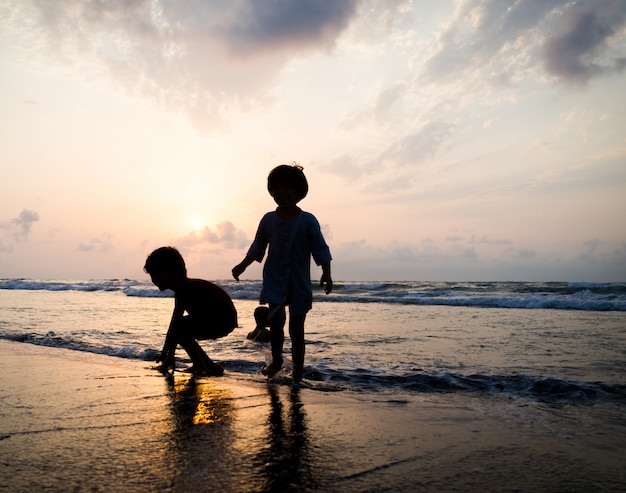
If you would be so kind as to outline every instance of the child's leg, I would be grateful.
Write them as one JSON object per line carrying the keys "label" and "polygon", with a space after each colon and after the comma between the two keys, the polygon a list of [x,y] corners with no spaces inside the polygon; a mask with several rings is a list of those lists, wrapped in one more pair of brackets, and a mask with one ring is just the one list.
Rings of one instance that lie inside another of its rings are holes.
{"label": "child's leg", "polygon": [[277,307],[270,304],[270,312],[274,311],[270,323],[270,336],[272,352],[272,362],[268,367],[263,370],[264,374],[271,378],[273,376],[282,368],[283,362],[283,356],[282,356],[284,340],[284,326],[286,318],[284,305]]}
{"label": "child's leg", "polygon": [[180,343],[188,354],[193,363],[194,373],[209,376],[219,376],[223,375],[224,371],[222,367],[211,360],[194,338],[181,338]]}
{"label": "child's leg", "polygon": [[178,342],[185,350],[191,359],[195,373],[211,376],[222,376],[224,371],[222,367],[211,360],[196,340],[196,332],[193,320],[188,317],[184,317],[176,328],[176,332],[178,337]]}
{"label": "child's leg", "polygon": [[247,338],[259,342],[270,342],[270,332],[266,329],[270,326],[268,317],[270,312],[269,308],[264,306],[260,306],[255,309],[254,315],[256,326],[254,330],[247,334]]}
{"label": "child's leg", "polygon": [[290,314],[289,327],[289,331],[292,347],[293,373],[292,375],[295,382],[299,382],[302,378],[303,367],[304,363],[305,353],[304,326],[306,315],[294,315]]}

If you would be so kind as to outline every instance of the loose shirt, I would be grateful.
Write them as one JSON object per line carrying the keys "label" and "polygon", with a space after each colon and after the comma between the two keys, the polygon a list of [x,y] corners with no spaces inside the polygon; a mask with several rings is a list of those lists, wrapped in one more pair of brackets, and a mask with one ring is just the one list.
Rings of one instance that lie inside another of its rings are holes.
{"label": "loose shirt", "polygon": [[312,295],[310,271],[311,255],[318,266],[332,260],[330,251],[323,237],[318,220],[311,214],[301,210],[298,216],[290,221],[283,220],[276,212],[272,211],[264,215],[260,223],[254,240],[247,255],[260,263],[269,244],[269,250],[263,270],[263,285],[259,302],[277,305],[287,302],[293,315],[304,315],[312,308]]}

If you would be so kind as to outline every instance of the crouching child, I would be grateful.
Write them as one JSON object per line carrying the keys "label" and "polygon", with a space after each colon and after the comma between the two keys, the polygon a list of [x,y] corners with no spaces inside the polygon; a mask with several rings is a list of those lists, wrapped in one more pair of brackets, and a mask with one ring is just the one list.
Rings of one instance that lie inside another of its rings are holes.
{"label": "crouching child", "polygon": [[163,363],[157,368],[164,373],[175,369],[175,352],[178,345],[183,347],[192,361],[191,371],[197,376],[221,376],[225,371],[220,365],[212,361],[199,344],[197,340],[214,340],[228,335],[237,325],[237,312],[229,295],[220,287],[206,280],[189,278],[183,257],[175,247],[160,247],[148,256],[143,270],[149,274],[153,283],[162,291],[168,289],[174,292],[175,303],[171,321],[167,332],[163,349],[157,361]]}

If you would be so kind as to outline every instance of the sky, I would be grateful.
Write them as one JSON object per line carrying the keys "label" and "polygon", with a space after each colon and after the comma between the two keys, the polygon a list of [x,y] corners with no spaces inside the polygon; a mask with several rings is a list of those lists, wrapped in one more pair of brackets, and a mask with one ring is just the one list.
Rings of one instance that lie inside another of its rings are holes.
{"label": "sky", "polygon": [[[146,256],[158,246],[175,245],[185,258],[190,276],[216,280],[230,278],[231,268],[244,257],[262,215],[276,207],[266,188],[267,173],[278,164],[299,162],[309,181],[309,195],[298,205],[317,216],[333,257],[332,269],[334,281],[541,281],[626,282],[626,3],[622,0],[424,0],[420,1],[360,0],[0,0],[0,135],[2,151],[0,189],[0,277],[72,279],[148,278],[142,270]],[[262,266],[256,263],[241,277],[260,280]],[[313,265],[314,279],[322,271]]]}

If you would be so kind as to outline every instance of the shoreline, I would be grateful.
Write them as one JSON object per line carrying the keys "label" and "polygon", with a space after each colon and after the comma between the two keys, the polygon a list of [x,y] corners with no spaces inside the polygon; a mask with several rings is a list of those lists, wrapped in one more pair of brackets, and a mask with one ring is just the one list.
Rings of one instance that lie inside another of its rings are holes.
{"label": "shoreline", "polygon": [[[152,363],[10,341],[0,341],[0,417],[0,463],[5,481],[0,491],[113,491],[123,485],[125,491],[231,491],[235,492],[280,491],[352,492],[357,491],[592,491],[618,491],[626,485],[626,462],[623,443],[625,425],[617,422],[615,430],[599,429],[595,416],[608,412],[604,406],[560,409],[502,399],[457,393],[408,394],[402,398],[382,392],[324,392],[269,383],[263,377],[243,379],[227,372],[225,377],[194,379],[180,372],[170,379],[151,369]],[[603,434],[603,442],[597,445],[593,438]]]}

